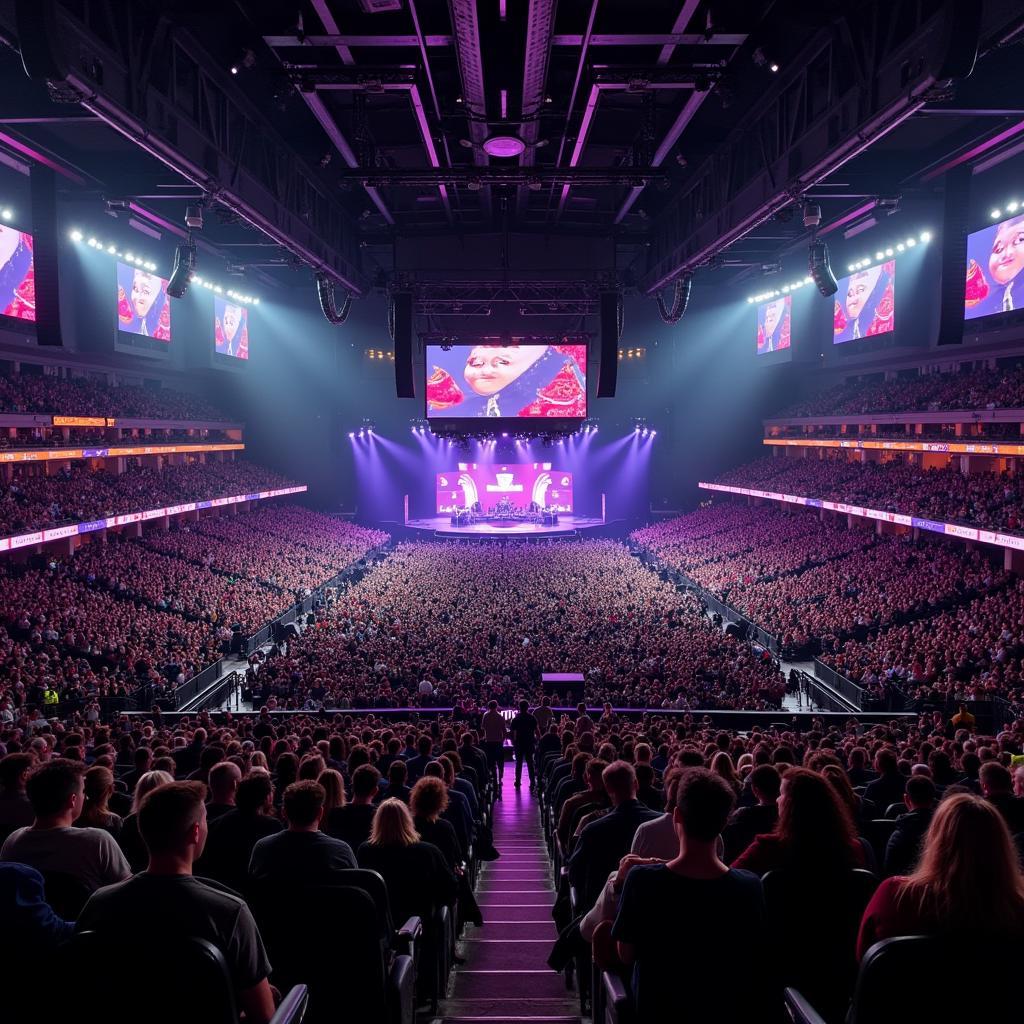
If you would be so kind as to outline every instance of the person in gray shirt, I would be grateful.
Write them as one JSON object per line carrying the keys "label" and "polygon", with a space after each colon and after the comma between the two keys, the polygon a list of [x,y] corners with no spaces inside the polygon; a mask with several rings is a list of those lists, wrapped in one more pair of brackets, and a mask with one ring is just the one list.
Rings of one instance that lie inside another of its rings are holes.
{"label": "person in gray shirt", "polygon": [[306,780],[290,784],[283,794],[282,810],[287,824],[287,830],[260,839],[254,846],[249,866],[249,876],[253,881],[314,885],[339,883],[337,872],[357,867],[356,859],[348,843],[331,837],[320,831],[326,797],[325,789],[317,782]]}

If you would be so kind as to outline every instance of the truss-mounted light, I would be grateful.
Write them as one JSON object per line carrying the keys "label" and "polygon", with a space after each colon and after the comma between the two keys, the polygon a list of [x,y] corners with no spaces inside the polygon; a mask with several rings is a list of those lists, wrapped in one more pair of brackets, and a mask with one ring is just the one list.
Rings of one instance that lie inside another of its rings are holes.
{"label": "truss-mounted light", "polygon": [[517,136],[509,135],[496,135],[488,137],[481,146],[488,155],[498,158],[514,158],[520,156],[526,149],[526,143]]}

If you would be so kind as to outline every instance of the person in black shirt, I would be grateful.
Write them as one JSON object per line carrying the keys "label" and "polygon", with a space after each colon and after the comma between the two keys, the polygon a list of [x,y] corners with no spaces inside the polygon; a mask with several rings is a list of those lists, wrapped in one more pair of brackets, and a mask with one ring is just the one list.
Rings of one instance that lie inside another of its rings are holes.
{"label": "person in black shirt", "polygon": [[144,936],[157,921],[164,937],[203,938],[218,948],[224,956],[242,1011],[253,1024],[268,1024],[274,1013],[274,999],[268,980],[270,967],[261,939],[249,909],[241,898],[214,882],[193,877],[192,864],[202,854],[207,836],[204,784],[196,782],[179,782],[162,785],[145,796],[139,812],[139,827],[149,853],[148,869],[122,882],[100,889],[92,895],[78,919],[77,929],[123,939],[127,935]]}
{"label": "person in black shirt", "polygon": [[537,719],[530,713],[528,701],[521,700],[518,712],[508,723],[508,728],[512,738],[515,767],[515,787],[520,789],[524,761],[529,775],[531,792],[535,789],[533,756],[535,751],[538,726]]}
{"label": "person in black shirt", "polygon": [[733,812],[728,825],[722,834],[725,847],[725,861],[730,863],[749,846],[757,835],[770,833],[774,830],[778,820],[778,810],[777,803],[781,787],[781,775],[772,764],[760,764],[750,773],[750,784],[752,793],[757,802],[754,806],[742,807]]}
{"label": "person in black shirt", "polygon": [[282,806],[287,825],[286,830],[259,840],[254,846],[249,866],[249,877],[255,881],[287,884],[300,877],[304,884],[315,885],[341,884],[337,873],[357,866],[351,847],[343,841],[329,836],[320,831],[326,796],[324,788],[317,782],[305,780],[290,785],[285,791]]}
{"label": "person in black shirt", "polygon": [[247,883],[249,866],[253,848],[260,839],[282,831],[283,824],[274,816],[274,796],[272,780],[267,772],[254,770],[241,781],[236,792],[236,808],[220,817],[210,827],[205,850],[195,869],[199,876],[212,878],[237,891],[241,891]]}
{"label": "person in black shirt", "polygon": [[936,788],[932,780],[924,776],[912,776],[907,782],[904,799],[908,812],[897,818],[894,830],[888,840],[884,856],[884,873],[887,877],[910,874],[917,867],[922,843],[935,811]]}
{"label": "person in black shirt", "polygon": [[329,836],[346,842],[352,850],[356,850],[369,838],[375,811],[374,800],[378,793],[380,775],[376,768],[368,764],[363,764],[356,769],[352,776],[352,801],[344,806],[332,810],[325,821],[324,830]]}
{"label": "person in black shirt", "polygon": [[[633,990],[638,1024],[678,1020],[684,1011],[687,1020],[733,1022],[766,1019],[765,1009],[781,998],[781,991],[774,993],[762,951],[770,945],[761,880],[750,872],[730,868],[718,858],[717,842],[736,799],[733,790],[720,776],[700,767],[684,772],[677,789],[673,820],[679,842],[679,854],[667,863],[631,864],[615,880],[622,893],[612,932],[622,961],[633,968]],[[737,978],[735,961],[721,954],[739,934],[753,955],[745,959],[742,978]]]}

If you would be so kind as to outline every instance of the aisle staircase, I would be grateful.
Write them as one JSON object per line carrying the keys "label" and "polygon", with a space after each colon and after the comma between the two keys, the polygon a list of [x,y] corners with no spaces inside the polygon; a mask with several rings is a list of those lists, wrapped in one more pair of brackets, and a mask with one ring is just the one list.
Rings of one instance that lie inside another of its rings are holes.
{"label": "aisle staircase", "polygon": [[510,763],[504,767],[503,799],[494,804],[494,842],[502,858],[482,866],[477,894],[485,922],[484,927],[467,926],[459,949],[466,962],[455,970],[450,998],[441,1005],[436,1024],[580,1024],[579,1005],[574,993],[566,990],[564,977],[549,969],[546,962],[557,934],[551,913],[554,897],[551,868],[542,831],[538,801],[526,787],[514,789],[514,766]]}

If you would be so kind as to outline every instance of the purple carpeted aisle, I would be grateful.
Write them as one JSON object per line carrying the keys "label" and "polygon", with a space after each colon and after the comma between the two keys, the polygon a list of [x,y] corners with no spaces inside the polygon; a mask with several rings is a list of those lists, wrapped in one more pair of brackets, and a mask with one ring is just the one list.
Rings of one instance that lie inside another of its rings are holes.
{"label": "purple carpeted aisle", "polygon": [[486,924],[481,928],[467,926],[461,946],[466,964],[456,967],[451,997],[441,1007],[440,1020],[447,1024],[468,1024],[472,1022],[529,1024],[580,1024],[576,995],[565,988],[564,979],[545,964],[557,934],[550,914],[554,897],[550,866],[542,833],[538,804],[525,784],[521,790],[514,789],[514,765],[505,765],[503,799],[495,804],[494,839],[502,858],[482,866],[477,895]]}

